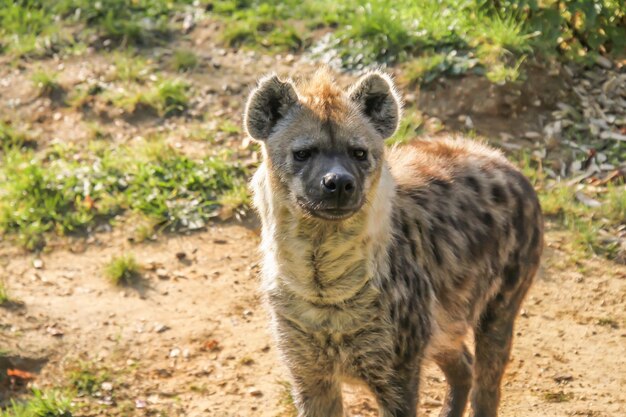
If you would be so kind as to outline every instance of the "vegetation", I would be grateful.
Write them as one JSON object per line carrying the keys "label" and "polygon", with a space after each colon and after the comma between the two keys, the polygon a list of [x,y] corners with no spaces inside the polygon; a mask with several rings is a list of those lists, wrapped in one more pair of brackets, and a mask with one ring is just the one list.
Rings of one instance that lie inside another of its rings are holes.
{"label": "vegetation", "polygon": [[178,50],[174,52],[172,60],[172,65],[175,71],[182,72],[192,70],[196,68],[199,64],[198,58],[192,51],[186,50]]}
{"label": "vegetation", "polygon": [[[155,43],[171,34],[176,28],[171,18],[175,12],[210,5],[211,13],[227,22],[222,35],[225,45],[259,47],[282,50],[299,50],[311,46],[319,53],[333,53],[346,67],[359,68],[365,65],[385,63],[389,64],[417,60],[411,66],[417,79],[428,80],[435,73],[456,74],[468,71],[483,73],[498,83],[519,77],[519,68],[526,55],[557,54],[567,59],[592,58],[598,54],[623,55],[626,48],[626,6],[619,0],[524,0],[520,1],[446,0],[431,2],[396,1],[393,5],[383,0],[306,1],[250,0],[220,0],[193,4],[192,0],[144,0],[133,2],[122,0],[105,0],[97,2],[86,0],[65,0],[54,2],[0,0],[0,41],[7,51],[20,55],[45,55],[79,43],[94,43],[98,46],[104,45],[141,46]],[[186,50],[174,55],[173,66],[176,70],[191,70],[197,65],[197,58]],[[333,30],[330,36],[316,42],[314,32],[319,27],[327,27]]]}
{"label": "vegetation", "polygon": [[32,80],[40,96],[44,96],[48,97],[52,96],[56,92],[63,89],[57,81],[57,73],[52,72],[48,72],[44,70],[38,70],[32,75]]}
{"label": "vegetation", "polygon": [[32,152],[10,149],[3,155],[0,173],[0,232],[15,234],[21,244],[30,249],[41,249],[45,244],[45,233],[53,232],[59,235],[86,231],[103,222],[111,222],[116,215],[128,210],[157,219],[160,226],[170,230],[193,230],[203,227],[206,221],[218,214],[222,196],[228,204],[244,203],[247,197],[241,195],[245,187],[245,171],[239,165],[225,161],[224,155],[193,160],[156,141],[139,147],[103,148],[84,158],[71,159],[72,149],[56,147],[44,155],[37,155]]}
{"label": "vegetation", "polygon": [[[141,266],[138,264],[133,255],[129,254],[112,258],[106,266],[105,269],[105,275],[110,282],[115,285],[133,285],[141,275]],[[77,388],[81,389],[87,389],[92,377],[87,378],[84,370],[79,370],[77,374],[74,375],[77,383],[82,386]]]}
{"label": "vegetation", "polygon": [[565,181],[549,180],[539,165],[535,163],[525,151],[519,159],[519,163],[525,175],[530,178],[538,192],[544,215],[572,233],[574,247],[585,252],[603,255],[609,258],[614,257],[618,248],[618,242],[608,237],[610,231],[614,231],[626,224],[626,185],[622,183],[612,184],[596,190],[593,195],[585,196],[594,200],[596,204],[592,206],[585,202],[584,192],[569,184]]}
{"label": "vegetation", "polygon": [[25,402],[18,402],[12,401],[10,406],[4,410],[0,410],[0,417],[73,417],[72,410],[71,399],[62,393],[55,391],[41,391],[34,388],[32,398]]}
{"label": "vegetation", "polygon": [[5,283],[3,279],[0,279],[0,307],[4,304],[9,302],[10,300],[9,294]]}

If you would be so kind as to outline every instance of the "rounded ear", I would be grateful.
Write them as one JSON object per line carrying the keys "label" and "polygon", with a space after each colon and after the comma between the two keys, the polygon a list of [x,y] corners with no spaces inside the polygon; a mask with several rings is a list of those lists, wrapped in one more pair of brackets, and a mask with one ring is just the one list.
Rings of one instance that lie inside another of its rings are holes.
{"label": "rounded ear", "polygon": [[244,116],[244,126],[250,136],[254,139],[262,141],[267,139],[278,122],[285,117],[290,108],[294,105],[298,103],[298,97],[295,89],[292,83],[288,81],[282,81],[275,75],[270,75],[260,80],[257,88],[253,90],[248,99]]}
{"label": "rounded ear", "polygon": [[361,111],[369,120],[377,131],[381,134],[383,138],[387,138],[393,135],[398,125],[400,119],[401,105],[399,97],[392,80],[387,74],[376,71],[364,75],[349,91],[349,98],[358,105]]}

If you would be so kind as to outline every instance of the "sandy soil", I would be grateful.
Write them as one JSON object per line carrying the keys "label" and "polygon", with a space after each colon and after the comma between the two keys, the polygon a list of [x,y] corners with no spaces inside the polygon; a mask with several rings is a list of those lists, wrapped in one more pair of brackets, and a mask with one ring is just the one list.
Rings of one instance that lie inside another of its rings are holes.
{"label": "sandy soil", "polygon": [[[24,305],[0,310],[1,347],[27,358],[48,360],[37,380],[38,385],[62,384],[67,371],[81,362],[113,371],[111,392],[103,391],[99,402],[116,405],[98,405],[98,399],[77,399],[90,405],[91,412],[77,415],[259,416],[270,417],[291,415],[287,392],[287,375],[279,362],[266,326],[268,320],[258,293],[258,234],[240,225],[221,225],[191,236],[163,238],[157,242],[130,246],[120,233],[97,235],[96,241],[83,252],[61,249],[40,257],[44,267],[35,269],[32,255],[9,256],[4,267],[10,274],[10,290]],[[501,416],[622,416],[626,411],[626,268],[598,259],[569,264],[562,261],[566,254],[559,249],[568,238],[551,231],[543,269],[518,318],[512,359],[505,378]],[[112,257],[131,250],[146,268],[142,282],[134,288],[114,288],[103,278],[102,267]],[[446,383],[439,370],[429,365],[423,377],[420,415],[437,415]],[[346,389],[346,403],[353,416],[375,416],[375,403],[364,391]]]}

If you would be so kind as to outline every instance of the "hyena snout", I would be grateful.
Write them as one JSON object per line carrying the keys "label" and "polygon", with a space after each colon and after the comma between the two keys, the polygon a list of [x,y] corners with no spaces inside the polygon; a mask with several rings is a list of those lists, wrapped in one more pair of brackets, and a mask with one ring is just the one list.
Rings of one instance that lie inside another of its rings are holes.
{"label": "hyena snout", "polygon": [[342,220],[351,216],[361,208],[363,200],[363,185],[359,176],[348,167],[336,160],[320,158],[316,162],[317,167],[309,174],[309,178],[305,179],[305,195],[303,199],[307,203],[304,208],[313,216],[327,220]]}
{"label": "hyena snout", "polygon": [[351,197],[355,192],[355,180],[354,176],[346,172],[339,171],[337,172],[330,172],[324,175],[320,184],[323,192],[325,194],[330,198],[335,200],[338,208],[343,207],[350,203]]}

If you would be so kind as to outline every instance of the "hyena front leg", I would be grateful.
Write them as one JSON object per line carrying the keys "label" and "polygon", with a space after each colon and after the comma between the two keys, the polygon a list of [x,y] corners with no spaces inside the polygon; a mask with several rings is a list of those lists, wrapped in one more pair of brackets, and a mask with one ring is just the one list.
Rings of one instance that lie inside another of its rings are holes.
{"label": "hyena front leg", "polygon": [[327,375],[317,375],[307,372],[306,375],[294,375],[293,392],[294,401],[298,412],[298,417],[344,417],[340,383],[334,377]]}
{"label": "hyena front leg", "polygon": [[419,372],[420,368],[419,364],[412,366],[407,364],[390,375],[388,372],[376,372],[376,367],[372,367],[363,378],[376,397],[378,404],[380,417],[415,417],[417,413],[417,407],[419,392]]}
{"label": "hyena front leg", "polygon": [[472,366],[473,358],[467,347],[463,344],[460,349],[438,353],[434,359],[445,375],[448,384],[448,388],[440,417],[460,417],[463,415],[467,402],[472,383]]}

